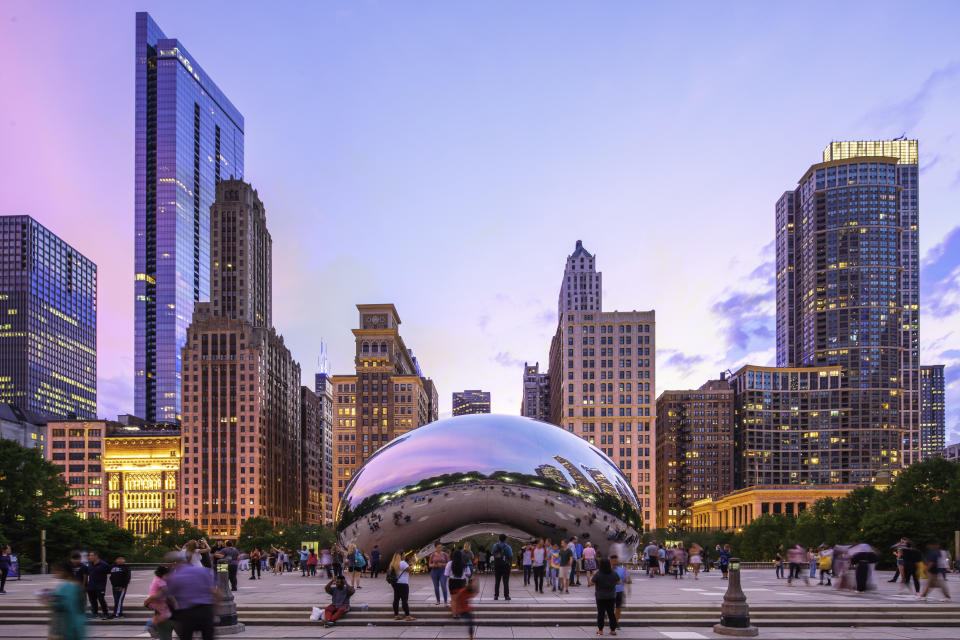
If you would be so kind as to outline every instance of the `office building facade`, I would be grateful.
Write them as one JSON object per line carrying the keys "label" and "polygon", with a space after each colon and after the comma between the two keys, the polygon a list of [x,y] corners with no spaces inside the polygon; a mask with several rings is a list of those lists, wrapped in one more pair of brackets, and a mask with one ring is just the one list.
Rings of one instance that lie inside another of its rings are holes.
{"label": "office building facade", "polygon": [[95,264],[30,216],[0,216],[0,367],[0,401],[14,405],[27,412],[60,419],[71,417],[89,419],[96,418],[97,327],[97,269]]}
{"label": "office building facade", "polygon": [[28,449],[40,449],[44,453],[46,438],[46,430],[47,418],[41,415],[21,410],[18,406],[0,402],[0,438],[13,441]]}
{"label": "office building facade", "polygon": [[546,372],[540,373],[538,362],[533,365],[525,362],[523,378],[523,393],[520,412],[522,416],[542,421],[550,421],[549,396],[550,385],[549,380],[549,374]]}
{"label": "office building facade", "polygon": [[945,380],[944,375],[945,365],[922,365],[920,372],[920,401],[921,405],[920,420],[922,457],[925,458],[941,454],[945,444],[945,428],[946,424],[945,401]]}
{"label": "office building facade", "polygon": [[105,518],[105,511],[103,461],[104,439],[108,430],[112,426],[106,421],[68,421],[51,421],[47,423],[45,458],[56,466],[67,485],[73,506],[80,518]]}
{"label": "office building facade", "polygon": [[340,498],[353,477],[368,458],[392,439],[436,419],[437,390],[432,381],[424,376],[399,333],[400,318],[394,304],[359,304],[357,308],[359,315],[359,328],[353,329],[355,340],[355,374],[331,376],[334,401],[334,509],[336,514]]}
{"label": "office building facade", "polygon": [[322,442],[322,475],[321,479],[322,505],[322,521],[327,524],[332,523],[334,516],[334,473],[333,469],[334,451],[333,436],[334,414],[334,397],[333,384],[329,374],[325,371],[315,375],[315,386],[314,391],[320,404],[319,409],[320,431]]}
{"label": "office building facade", "polygon": [[321,524],[323,520],[322,482],[323,478],[323,448],[320,400],[314,391],[304,386],[301,390],[300,400],[301,414],[301,452],[299,470],[301,477],[301,514],[304,522]]}
{"label": "office building facade", "polygon": [[220,279],[218,299],[196,304],[182,353],[183,435],[183,495],[181,517],[219,537],[235,537],[248,517],[262,516],[278,522],[302,520],[301,476],[298,470],[302,456],[300,367],[274,328],[269,325],[271,240],[266,227],[265,208],[250,185],[238,180],[223,180],[217,185],[212,224],[210,277]]}
{"label": "office building facade", "polygon": [[664,390],[657,399],[656,422],[657,523],[662,528],[677,527],[688,530],[692,525],[692,506],[694,502],[709,498],[718,498],[734,490],[734,393],[723,375],[720,380],[712,380],[695,390]]}
{"label": "office building facade", "polygon": [[454,416],[484,413],[488,414],[491,413],[491,393],[480,390],[466,390],[461,392],[453,392],[452,397],[452,412]]}
{"label": "office building facade", "polygon": [[216,197],[216,184],[223,179],[243,177],[244,121],[239,112],[178,40],[166,37],[148,13],[136,13],[135,108],[135,414],[150,421],[173,422],[180,421],[181,393],[181,352],[195,303],[210,299],[210,208]]}
{"label": "office building facade", "polygon": [[644,528],[656,528],[656,467],[655,444],[656,403],[655,347],[656,324],[654,311],[602,312],[601,274],[596,271],[595,257],[578,241],[574,252],[567,260],[560,296],[560,321],[550,349],[549,379],[550,421],[595,445],[613,460],[631,483],[641,503]]}
{"label": "office building facade", "polygon": [[[916,139],[884,141],[832,142],[824,151],[821,163],[813,165],[802,175],[797,188],[784,194],[776,204],[777,294],[777,365],[783,367],[841,367],[851,407],[871,408],[851,411],[859,422],[851,425],[871,433],[900,431],[900,464],[909,464],[920,458],[919,272],[918,234],[918,147]],[[888,450],[887,436],[879,450]]]}

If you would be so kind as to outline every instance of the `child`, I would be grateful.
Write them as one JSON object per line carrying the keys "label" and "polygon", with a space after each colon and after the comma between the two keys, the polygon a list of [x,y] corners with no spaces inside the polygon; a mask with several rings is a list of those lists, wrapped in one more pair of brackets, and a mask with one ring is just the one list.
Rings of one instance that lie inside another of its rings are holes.
{"label": "child", "polygon": [[123,603],[127,588],[131,578],[131,574],[129,568],[125,566],[125,558],[122,556],[117,556],[111,569],[109,578],[111,583],[114,602],[114,618],[123,618]]}

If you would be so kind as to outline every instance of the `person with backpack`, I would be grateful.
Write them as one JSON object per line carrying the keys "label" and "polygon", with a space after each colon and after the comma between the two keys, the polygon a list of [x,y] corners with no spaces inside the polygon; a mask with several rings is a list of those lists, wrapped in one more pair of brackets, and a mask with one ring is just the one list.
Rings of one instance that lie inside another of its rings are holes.
{"label": "person with backpack", "polygon": [[347,557],[348,569],[351,575],[351,581],[350,586],[355,589],[360,589],[360,579],[363,571],[367,563],[365,557],[356,544],[351,544],[348,549]]}
{"label": "person with backpack", "polygon": [[410,615],[409,602],[409,571],[410,565],[405,561],[400,553],[395,553],[388,568],[386,575],[386,581],[392,586],[394,598],[393,599],[394,621],[401,621],[400,610],[401,604],[404,612],[404,621],[413,621],[416,619]]}
{"label": "person with backpack", "polygon": [[454,618],[459,618],[460,591],[465,588],[472,572],[470,567],[465,561],[464,554],[462,550],[454,550],[451,559],[446,565],[444,570],[444,574],[448,582],[452,606],[452,613]]}
{"label": "person with backpack", "polygon": [[499,541],[495,544],[491,550],[495,577],[494,600],[498,600],[499,596],[501,580],[503,584],[504,600],[511,600],[509,593],[509,578],[513,555],[513,550],[506,542],[506,534],[499,534]]}
{"label": "person with backpack", "polygon": [[724,544],[722,548],[719,549],[718,565],[722,573],[721,579],[728,580],[729,560],[731,555],[730,544]]}

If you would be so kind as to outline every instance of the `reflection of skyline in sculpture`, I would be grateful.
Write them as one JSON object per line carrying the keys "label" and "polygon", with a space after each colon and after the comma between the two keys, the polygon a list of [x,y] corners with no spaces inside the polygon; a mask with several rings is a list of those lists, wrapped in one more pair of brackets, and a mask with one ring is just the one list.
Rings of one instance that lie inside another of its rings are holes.
{"label": "reflection of skyline in sculpture", "polygon": [[517,416],[487,414],[457,417],[432,423],[398,437],[368,460],[345,490],[337,516],[337,528],[342,544],[356,543],[364,550],[377,543],[385,555],[397,550],[413,551],[464,527],[483,524],[496,534],[500,528],[527,532],[530,537],[549,537],[555,540],[575,535],[593,541],[602,553],[612,541],[634,546],[642,529],[638,501],[619,469],[595,446],[555,426]]}

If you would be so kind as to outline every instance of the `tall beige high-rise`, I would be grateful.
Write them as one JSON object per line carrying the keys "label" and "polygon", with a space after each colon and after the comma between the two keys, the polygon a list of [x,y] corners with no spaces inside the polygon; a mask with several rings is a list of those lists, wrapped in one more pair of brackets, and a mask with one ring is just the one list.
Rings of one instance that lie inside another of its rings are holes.
{"label": "tall beige high-rise", "polygon": [[656,527],[655,459],[656,390],[655,363],[655,311],[602,311],[601,274],[596,271],[595,257],[577,240],[575,251],[568,258],[560,291],[558,329],[551,343],[549,374],[550,421],[597,446],[618,465],[638,494],[645,528],[652,529]]}

